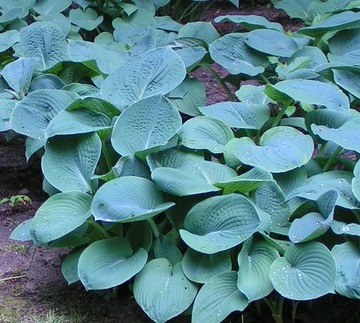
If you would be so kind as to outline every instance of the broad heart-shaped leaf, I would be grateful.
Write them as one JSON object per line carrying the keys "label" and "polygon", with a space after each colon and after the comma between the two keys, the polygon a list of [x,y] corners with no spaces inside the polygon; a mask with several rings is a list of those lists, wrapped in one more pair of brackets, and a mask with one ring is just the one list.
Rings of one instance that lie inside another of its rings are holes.
{"label": "broad heart-shaped leaf", "polygon": [[326,246],[319,242],[308,242],[302,244],[290,246],[286,251],[283,257],[277,258],[270,267],[270,278],[275,290],[283,296],[292,300],[308,300],[315,299],[326,294],[334,292],[334,287],[336,275],[336,267],[334,259],[331,253]]}
{"label": "broad heart-shaped leaf", "polygon": [[71,6],[72,2],[71,0],[54,1],[50,0],[37,0],[36,3],[33,8],[38,14],[42,15],[46,15],[50,14],[59,13]]}
{"label": "broad heart-shaped leaf", "polygon": [[253,238],[251,238],[244,242],[242,249],[238,256],[238,261],[239,267],[237,285],[240,291],[245,294],[249,301],[250,302],[254,300],[260,299],[268,295],[273,289],[269,276],[270,265],[280,256],[276,248],[265,241],[261,241],[253,242]]}
{"label": "broad heart-shaped leaf", "polygon": [[238,128],[243,129],[260,129],[263,125],[270,117],[270,111],[268,105],[253,104],[249,104],[242,102],[223,102],[199,108],[199,109],[204,115],[220,120],[226,124],[230,127]]}
{"label": "broad heart-shaped leaf", "polygon": [[21,134],[37,139],[45,139],[45,131],[49,123],[61,110],[65,110],[77,97],[77,95],[71,92],[67,91],[52,89],[45,89],[39,90],[30,93],[15,106],[11,116],[11,125],[12,129]]}
{"label": "broad heart-shaped leaf", "polygon": [[31,57],[39,59],[37,67],[41,72],[52,67],[62,61],[68,60],[67,46],[68,46],[63,33],[59,27],[51,23],[43,22],[35,22],[21,29],[20,32],[20,52],[26,57]]}
{"label": "broad heart-shaped leaf", "polygon": [[10,237],[9,235],[9,239],[20,241],[31,241],[32,239],[30,232],[30,228],[32,220],[32,218],[26,220],[21,223],[12,231]]}
{"label": "broad heart-shaped leaf", "polygon": [[337,269],[337,277],[335,285],[335,291],[340,294],[346,297],[360,299],[360,283],[359,285],[360,277],[360,251],[357,245],[353,242],[349,241],[339,245],[335,245],[331,251],[336,263]]}
{"label": "broad heart-shaped leaf", "polygon": [[294,128],[286,126],[279,126],[268,130],[260,137],[260,144],[258,147],[249,137],[236,138],[231,140],[227,145],[224,152],[225,159],[230,162],[232,167],[235,160],[245,164],[262,168],[275,173],[280,173],[288,171],[306,164],[310,159],[312,155],[314,147],[313,141],[309,135],[305,135]]}
{"label": "broad heart-shaped leaf", "polygon": [[308,80],[299,79],[295,80],[287,80],[276,83],[273,87],[277,90],[287,95],[293,99],[300,102],[310,104],[314,104],[324,106],[329,109],[337,111],[342,110],[346,110],[350,108],[349,104],[349,100],[347,96],[335,85],[330,83],[326,83],[314,80]]}
{"label": "broad heart-shaped leaf", "polygon": [[256,231],[260,224],[260,218],[257,210],[250,200],[241,195],[235,194],[211,197],[197,204],[190,210],[185,219],[184,224],[184,229],[180,229],[180,234],[185,243],[193,249],[202,253],[212,254],[229,249],[239,244],[248,238]]}
{"label": "broad heart-shaped leaf", "polygon": [[273,6],[277,9],[282,9],[292,18],[299,18],[305,21],[309,19],[310,17],[311,12],[309,12],[309,7],[313,0],[282,0],[278,2]]}
{"label": "broad heart-shaped leaf", "polygon": [[124,156],[128,156],[136,154],[140,157],[144,157],[149,153],[158,151],[177,133],[181,126],[181,117],[177,109],[161,95],[156,95],[142,99],[129,106],[120,116],[115,123],[111,138],[112,144],[115,150],[120,154]]}
{"label": "broad heart-shaped leaf", "polygon": [[30,226],[30,233],[33,240],[36,245],[45,244],[60,238],[74,230],[83,224],[91,215],[90,208],[92,197],[86,193],[78,192],[67,192],[54,195],[44,202],[35,215]]}
{"label": "broad heart-shaped leaf", "polygon": [[360,40],[360,31],[357,27],[356,29],[345,30],[338,32],[332,37],[328,40],[330,52],[329,55],[329,59],[331,62],[338,61],[354,65],[358,65],[358,62],[360,58],[360,50],[358,44]]}
{"label": "broad heart-shaped leaf", "polygon": [[118,52],[110,50],[96,43],[80,40],[70,40],[68,50],[71,61],[76,62],[84,62],[92,60],[95,60],[97,68],[102,72],[106,74],[110,74],[120,67],[124,63],[124,59]]}
{"label": "broad heart-shaped leaf", "polygon": [[151,175],[153,180],[159,189],[168,193],[179,196],[183,196],[217,191],[220,189],[213,185],[216,183],[229,180],[237,175],[236,171],[229,167],[215,162],[205,161],[198,161],[194,162],[189,162],[178,168],[164,167],[160,167],[153,170]]}
{"label": "broad heart-shaped leaf", "polygon": [[298,49],[298,45],[292,38],[281,31],[268,29],[258,29],[250,32],[245,36],[245,43],[252,48],[261,52],[275,56],[284,57],[290,57]]}
{"label": "broad heart-shaped leaf", "polygon": [[351,185],[353,193],[357,200],[360,201],[360,162],[358,161],[355,166],[353,171],[354,177],[352,180]]}
{"label": "broad heart-shaped leaf", "polygon": [[260,29],[264,28],[269,29],[274,29],[280,31],[284,30],[283,29],[282,25],[278,23],[271,22],[265,18],[261,16],[255,15],[227,15],[223,16],[218,16],[213,20],[217,23],[225,21],[230,21],[237,24],[243,25],[249,28],[250,29]]}
{"label": "broad heart-shaped leaf", "polygon": [[154,259],[147,263],[140,273],[136,275],[134,283],[134,296],[136,301],[147,315],[155,322],[165,322],[183,312],[190,306],[194,299],[198,289],[196,285],[186,278],[182,270],[181,261],[173,267],[168,260],[163,257],[158,259]]}
{"label": "broad heart-shaped leaf", "polygon": [[294,189],[287,197],[287,201],[295,197],[299,197],[314,201],[316,200],[324,193],[331,190],[336,190],[339,194],[336,205],[349,209],[356,209],[360,208],[360,202],[356,200],[356,199],[352,191],[351,184],[350,184],[353,177],[352,173],[344,171],[331,171],[315,175],[311,177],[301,186]]}
{"label": "broad heart-shaped leaf", "polygon": [[234,75],[241,74],[245,74],[251,76],[255,76],[264,72],[264,67],[269,64],[266,56],[257,52],[245,44],[245,33],[231,33],[222,37],[210,44],[209,48],[210,54],[213,60],[228,70],[229,73]]}
{"label": "broad heart-shaped leaf", "polygon": [[316,124],[311,125],[311,129],[313,133],[317,135],[321,138],[327,141],[331,141],[342,147],[346,149],[354,150],[360,153],[360,131],[359,127],[360,117],[352,118],[348,121],[338,128],[330,128],[326,126],[320,125],[314,125]]}
{"label": "broad heart-shaped leaf", "polygon": [[360,74],[359,72],[342,70],[337,69],[333,69],[334,79],[336,83],[337,84],[344,89],[359,99],[360,97]]}
{"label": "broad heart-shaped leaf", "polygon": [[197,21],[195,22],[190,22],[184,25],[178,32],[178,37],[180,38],[187,37],[191,37],[200,39],[204,41],[209,44],[210,44],[220,37],[219,33],[217,31],[211,22],[205,22]]}
{"label": "broad heart-shaped leaf", "polygon": [[89,31],[93,30],[99,26],[99,24],[101,24],[103,20],[103,16],[98,16],[96,11],[94,9],[88,8],[84,10],[77,8],[78,9],[74,9],[70,10],[69,17],[72,24],[79,26],[79,27]]}
{"label": "broad heart-shaped leaf", "polygon": [[71,30],[72,26],[71,23],[67,17],[60,13],[52,13],[54,14],[50,14],[43,16],[38,17],[38,19],[44,22],[48,22],[53,24],[60,28],[64,35],[67,36]]}
{"label": "broad heart-shaped leaf", "polygon": [[2,32],[0,35],[0,52],[3,52],[10,48],[12,46],[19,41],[19,32],[16,30],[7,30],[6,32]]}
{"label": "broad heart-shaped leaf", "polygon": [[248,306],[249,302],[245,295],[237,288],[237,273],[233,271],[220,273],[215,276],[201,288],[195,300],[192,315],[192,322],[201,322],[216,323],[221,322],[231,313],[235,311],[242,311]]}
{"label": "broad heart-shaped leaf", "polygon": [[0,73],[1,75],[12,89],[20,96],[20,98],[24,97],[27,92],[29,88],[30,84],[38,59],[32,58],[20,58],[15,61],[8,64],[4,67]]}
{"label": "broad heart-shaped leaf", "polygon": [[219,120],[204,116],[198,116],[200,117],[195,117],[185,122],[181,128],[179,132],[180,144],[188,148],[195,149],[206,149],[213,153],[222,153],[226,144],[235,137],[230,127],[226,125],[226,124]]}
{"label": "broad heart-shaped leaf", "polygon": [[103,97],[120,108],[124,109],[134,102],[146,97],[161,93],[165,94],[176,88],[184,79],[186,75],[186,70],[184,64],[178,55],[172,49],[164,47],[152,50],[125,63],[122,66],[107,77],[101,86],[101,90]]}
{"label": "broad heart-shaped leaf", "polygon": [[152,182],[144,178],[132,176],[126,176],[115,179],[104,184],[96,193],[92,203],[91,210],[96,220],[100,220],[110,222],[118,222],[120,221],[131,222],[151,217],[164,211],[175,204],[171,202],[162,203],[162,196],[160,192]]}
{"label": "broad heart-shaped leaf", "polygon": [[129,241],[121,237],[114,237],[114,238],[99,240],[94,242],[83,251],[79,259],[78,266],[78,274],[80,279],[86,290],[101,290],[111,288],[119,285],[125,282],[134,276],[143,268],[147,261],[148,255],[144,249],[140,248],[134,254],[129,242]]}
{"label": "broad heart-shaped leaf", "polygon": [[92,134],[80,135],[68,137],[69,136],[60,136],[49,139],[45,146],[45,153],[42,159],[42,170],[45,177],[50,184],[60,191],[64,192],[77,191],[88,192],[92,190],[91,178],[94,174],[96,166],[99,160],[101,152],[101,141],[97,134],[93,133]]}
{"label": "broad heart-shaped leaf", "polygon": [[329,228],[333,220],[333,216],[334,210],[339,193],[333,190],[322,194],[317,201],[318,208],[321,213],[313,212],[306,214],[300,218],[295,219],[290,226],[289,235],[290,240],[294,243],[298,243],[306,241],[312,240],[324,234]]}
{"label": "broad heart-shaped leaf", "polygon": [[206,283],[210,281],[214,276],[222,272],[227,272],[231,271],[232,266],[231,259],[229,251],[225,251],[209,255],[200,253],[193,250],[189,248],[186,252],[183,259],[182,263],[182,267],[185,274],[191,281],[199,283]]}

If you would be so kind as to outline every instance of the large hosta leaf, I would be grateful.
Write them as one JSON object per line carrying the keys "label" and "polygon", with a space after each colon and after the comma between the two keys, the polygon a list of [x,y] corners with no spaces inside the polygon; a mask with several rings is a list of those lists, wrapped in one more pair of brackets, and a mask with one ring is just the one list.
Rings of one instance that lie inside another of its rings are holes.
{"label": "large hosta leaf", "polygon": [[164,258],[158,258],[150,261],[141,271],[136,277],[134,283],[134,294],[136,301],[147,315],[155,322],[164,322],[178,315],[186,310],[192,304],[197,292],[197,286],[185,277],[180,262],[173,267],[168,260]]}
{"label": "large hosta leaf", "polygon": [[329,39],[329,47],[330,51],[329,56],[329,60],[332,62],[342,62],[346,63],[350,65],[358,65],[360,57],[360,50],[358,44],[360,40],[360,31],[357,27],[356,29],[344,30],[339,32]]}
{"label": "large hosta leaf", "polygon": [[256,15],[226,15],[224,16],[219,16],[214,19],[215,23],[226,21],[230,21],[237,24],[243,25],[249,28],[250,29],[260,29],[264,28],[269,29],[276,29],[274,30],[282,31],[283,29],[282,25],[278,23],[272,22],[271,22],[264,17]]}
{"label": "large hosta leaf", "polygon": [[194,22],[190,22],[186,24],[179,30],[178,35],[179,38],[187,37],[191,37],[196,38],[203,40],[207,43],[210,44],[219,38],[219,34],[211,22],[207,22],[198,21]]}
{"label": "large hosta leaf", "polygon": [[169,48],[158,48],[135,58],[122,65],[121,67],[107,77],[101,86],[101,91],[105,99],[116,105],[122,110],[134,102],[146,97],[161,93],[165,94],[176,88],[184,79],[186,74],[186,70],[184,64],[178,55],[174,51]]}
{"label": "large hosta leaf", "polygon": [[48,141],[45,147],[45,153],[42,159],[42,170],[48,182],[57,189],[64,192],[75,191],[80,191],[87,192],[92,190],[91,178],[94,174],[96,166],[100,157],[101,151],[101,141],[97,134],[91,134],[89,135],[81,135],[69,137],[65,136],[54,137]]}
{"label": "large hosta leaf", "polygon": [[253,242],[251,238],[244,243],[241,251],[238,256],[238,261],[239,267],[237,285],[240,291],[245,294],[249,301],[250,302],[254,300],[260,299],[268,295],[273,289],[269,276],[270,265],[280,256],[276,248],[264,241]]}
{"label": "large hosta leaf", "polygon": [[71,23],[76,25],[86,30],[93,30],[98,27],[98,25],[102,23],[103,19],[103,16],[98,16],[96,11],[94,9],[88,8],[84,10],[77,8],[79,9],[75,9],[71,10],[69,16]]}
{"label": "large hosta leaf", "polygon": [[355,71],[343,70],[337,69],[333,69],[334,79],[336,83],[337,84],[344,89],[359,99],[360,97],[360,73]]}
{"label": "large hosta leaf", "polygon": [[306,164],[310,159],[314,149],[312,140],[310,136],[306,135],[295,129],[287,126],[281,126],[267,130],[261,137],[259,147],[250,138],[246,137],[232,139],[226,146],[224,154],[226,160],[234,167],[237,160],[241,163],[262,168],[275,173],[279,173],[288,171]]}
{"label": "large hosta leaf", "polygon": [[306,20],[310,18],[310,14],[309,10],[310,4],[314,1],[312,0],[282,0],[273,5],[278,9],[282,9],[292,18],[299,18],[305,21]]}
{"label": "large hosta leaf", "polygon": [[69,7],[72,3],[72,1],[70,0],[55,1],[49,0],[37,0],[36,3],[33,8],[38,14],[43,15],[47,15],[52,14],[59,13],[63,11]]}
{"label": "large hosta leaf", "polygon": [[49,198],[37,211],[30,225],[30,233],[36,245],[45,244],[60,238],[74,230],[80,226],[91,216],[90,207],[92,198],[88,194],[80,192],[70,192],[66,193],[59,193]]}
{"label": "large hosta leaf", "polygon": [[161,194],[152,182],[144,178],[132,176],[126,176],[115,179],[104,184],[96,193],[93,200],[91,208],[93,214],[96,220],[100,220],[109,222],[141,220],[145,218],[151,217],[164,211],[175,204],[171,202],[163,203]]}
{"label": "large hosta leaf", "polygon": [[58,63],[62,61],[68,60],[67,46],[68,46],[63,33],[59,27],[51,23],[43,22],[35,22],[21,29],[20,32],[20,51],[26,57],[30,57],[39,58],[37,68],[42,71],[49,69]]}
{"label": "large hosta leaf", "polygon": [[239,244],[248,238],[256,231],[260,224],[260,218],[257,210],[253,204],[244,196],[236,194],[231,194],[222,196],[211,197],[197,204],[190,210],[185,219],[184,224],[184,229],[180,229],[180,234],[183,240],[193,249],[202,253],[213,254],[220,251],[229,249]]}
{"label": "large hosta leaf", "polygon": [[141,157],[145,156],[149,153],[158,151],[177,133],[181,126],[181,116],[175,107],[161,95],[155,95],[143,99],[131,105],[123,112],[115,123],[111,139],[114,149],[123,156],[129,156],[137,153]]}
{"label": "large hosta leaf", "polygon": [[66,109],[77,97],[77,95],[71,92],[61,90],[49,89],[45,89],[32,92],[28,95],[16,105],[11,116],[11,125],[12,129],[21,134],[37,139],[45,139],[45,131],[49,123],[55,116],[59,112]]}
{"label": "large hosta leaf", "polygon": [[353,242],[349,241],[339,245],[335,245],[331,251],[336,263],[337,269],[337,277],[335,285],[335,290],[340,294],[346,297],[360,299],[360,251],[357,245]]}
{"label": "large hosta leaf", "polygon": [[129,241],[121,237],[114,237],[114,238],[99,240],[93,243],[84,250],[79,259],[78,268],[78,274],[82,283],[87,290],[99,290],[111,288],[119,285],[125,282],[134,276],[143,268],[146,263],[148,256],[147,252],[141,248],[134,253],[130,245]]}
{"label": "large hosta leaf", "polygon": [[220,273],[215,276],[201,288],[195,300],[192,315],[192,322],[202,322],[217,323],[222,321],[231,313],[235,311],[242,311],[248,306],[249,302],[245,295],[237,288],[237,273],[233,271]]}
{"label": "large hosta leaf", "polygon": [[4,52],[5,51],[19,41],[19,32],[16,30],[9,30],[0,34],[0,52]]}
{"label": "large hosta leaf", "polygon": [[270,278],[275,289],[278,292],[284,297],[294,300],[309,300],[314,299],[329,293],[333,293],[336,275],[336,267],[334,259],[326,246],[318,242],[310,242],[302,244],[290,246],[286,251],[283,257],[277,258],[270,267]]}

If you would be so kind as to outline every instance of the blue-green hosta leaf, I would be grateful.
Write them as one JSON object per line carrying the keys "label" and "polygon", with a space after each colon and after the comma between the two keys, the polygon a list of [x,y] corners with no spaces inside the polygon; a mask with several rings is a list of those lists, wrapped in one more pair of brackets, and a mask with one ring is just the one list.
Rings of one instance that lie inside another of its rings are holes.
{"label": "blue-green hosta leaf", "polygon": [[169,193],[173,195],[182,196],[218,191],[220,189],[213,184],[225,181],[235,177],[238,174],[231,168],[215,162],[205,161],[195,161],[193,162],[189,162],[177,168],[165,167],[161,167],[157,168],[152,171],[152,178],[158,188],[165,192]]}
{"label": "blue-green hosta leaf", "polygon": [[80,279],[86,290],[99,290],[111,288],[119,285],[125,282],[134,276],[143,268],[146,263],[148,256],[147,252],[141,248],[134,253],[130,245],[129,241],[121,237],[114,237],[114,238],[99,240],[94,242],[83,251],[79,259],[78,266],[78,274]]}
{"label": "blue-green hosta leaf", "polygon": [[213,153],[222,153],[226,145],[234,136],[231,128],[221,121],[213,118],[203,116],[199,116],[191,119],[185,122],[181,128],[179,132],[180,144],[188,148],[195,149],[206,149]]}
{"label": "blue-green hosta leaf", "polygon": [[35,22],[21,29],[20,32],[20,52],[26,57],[38,58],[37,70],[42,71],[49,69],[58,63],[69,59],[67,48],[68,50],[68,45],[65,39],[65,36],[59,27],[51,23],[43,22]]}
{"label": "blue-green hosta leaf", "polygon": [[45,148],[45,153],[42,160],[42,170],[45,177],[49,183],[57,189],[63,192],[78,191],[87,192],[92,190],[91,178],[94,174],[96,166],[100,157],[101,151],[101,142],[98,136],[94,134],[71,136],[73,137],[61,136],[52,138],[47,141]]}
{"label": "blue-green hosta leaf", "polygon": [[211,105],[199,108],[200,111],[205,115],[219,120],[231,127],[243,129],[260,129],[263,125],[270,117],[270,110],[268,106],[264,104],[249,104],[242,102],[222,102]]}
{"label": "blue-green hosta leaf", "polygon": [[299,18],[305,21],[311,18],[311,13],[309,10],[310,4],[314,1],[312,0],[282,0],[277,2],[274,6],[275,8],[284,10],[291,18]]}
{"label": "blue-green hosta leaf", "polygon": [[17,104],[14,109],[11,116],[11,125],[12,129],[21,134],[37,139],[41,139],[45,138],[45,131],[49,123],[60,111],[64,110],[77,98],[76,94],[67,91],[51,89],[44,89],[29,93],[26,97]]}
{"label": "blue-green hosta leaf", "polygon": [[332,292],[333,294],[336,275],[336,267],[334,259],[331,253],[326,246],[319,242],[310,242],[302,244],[290,246],[286,251],[283,257],[277,258],[270,267],[270,279],[276,291],[284,297],[293,300],[307,300],[314,299]]}
{"label": "blue-green hosta leaf", "polygon": [[133,154],[132,156],[124,156],[119,159],[119,160],[111,170],[115,173],[115,177],[132,176],[142,177],[147,179],[151,179],[151,176],[149,168],[147,164],[142,160]]}
{"label": "blue-green hosta leaf", "polygon": [[17,101],[14,100],[0,99],[0,132],[9,130],[11,129],[11,125],[10,120],[11,114],[15,106]]}
{"label": "blue-green hosta leaf", "polygon": [[96,11],[94,9],[88,8],[84,10],[83,10],[79,8],[77,9],[72,9],[69,14],[70,22],[75,25],[80,27],[81,28],[89,31],[93,30],[99,26],[102,22],[103,20],[103,16],[98,16]]}
{"label": "blue-green hosta leaf", "polygon": [[71,6],[72,2],[71,0],[54,1],[50,0],[37,0],[36,3],[33,8],[38,14],[42,15],[46,15],[50,14],[59,13]]}
{"label": "blue-green hosta leaf", "polygon": [[81,246],[88,245],[90,241],[90,237],[86,235],[87,230],[89,229],[89,225],[86,222],[82,224],[82,225],[71,232],[67,234],[60,238],[50,242],[47,246],[49,248],[75,248],[79,246]]}
{"label": "blue-green hosta leaf", "polygon": [[261,137],[258,147],[250,138],[246,137],[232,139],[227,145],[224,152],[225,159],[232,164],[236,163],[236,160],[244,164],[262,168],[275,173],[280,173],[288,171],[306,164],[310,159],[312,155],[314,147],[313,141],[309,135],[305,135],[294,128],[284,126],[268,129]]}
{"label": "blue-green hosta leaf", "polygon": [[236,194],[230,194],[228,195],[211,197],[197,204],[190,210],[185,219],[184,224],[184,229],[180,229],[180,234],[185,243],[193,249],[202,253],[212,254],[229,249],[239,244],[251,236],[258,228],[260,224],[260,218],[257,209],[246,197]]}
{"label": "blue-green hosta leaf", "polygon": [[36,213],[30,225],[30,234],[35,244],[39,245],[48,243],[54,240],[58,239],[71,232],[83,224],[91,215],[90,208],[92,197],[86,193],[78,192],[68,192],[54,195],[45,202],[41,206]]}
{"label": "blue-green hosta leaf", "polygon": [[273,87],[277,90],[287,95],[293,99],[300,102],[308,104],[313,104],[325,106],[326,108],[337,111],[342,110],[347,110],[350,108],[349,103],[349,99],[336,85],[313,80],[307,80],[299,79],[297,80],[287,80],[276,83]]}
{"label": "blue-green hosta leaf", "polygon": [[349,241],[339,245],[335,245],[331,251],[336,263],[337,267],[337,277],[335,287],[336,292],[346,297],[360,299],[360,251],[358,247],[354,242]]}
{"label": "blue-green hosta leaf", "polygon": [[261,16],[255,15],[227,15],[223,16],[218,16],[213,20],[217,23],[225,21],[230,21],[237,24],[243,25],[251,29],[260,29],[264,28],[269,29],[274,29],[280,31],[284,30],[281,24],[268,21],[267,19]]}
{"label": "blue-green hosta leaf", "polygon": [[23,18],[28,15],[29,10],[31,6],[32,6],[34,1],[24,0],[15,0],[9,1],[5,0],[1,0],[0,3],[0,14],[1,12],[0,20],[0,24],[6,24],[16,19],[17,18]]}
{"label": "blue-green hosta leaf", "polygon": [[315,175],[311,177],[301,186],[294,189],[287,197],[287,201],[295,197],[299,197],[314,201],[318,199],[322,194],[330,190],[336,190],[339,194],[336,205],[349,209],[356,209],[360,208],[360,202],[357,201],[352,191],[351,184],[353,176],[351,172],[341,171],[336,170]]}
{"label": "blue-green hosta leaf", "polygon": [[67,17],[60,13],[54,13],[52,14],[48,14],[44,16],[40,16],[39,15],[38,20],[41,19],[41,21],[46,22],[52,23],[53,24],[60,28],[64,35],[67,36],[69,33],[72,27],[71,23]]}
{"label": "blue-green hosta leaf", "polygon": [[155,95],[143,99],[129,106],[120,116],[115,123],[111,139],[114,148],[120,155],[127,156],[137,154],[142,157],[148,153],[158,151],[177,133],[181,126],[181,116],[175,107],[161,95]]}
{"label": "blue-green hosta leaf", "polygon": [[183,256],[177,245],[166,236],[160,234],[160,236],[154,241],[153,246],[154,257],[157,258],[165,258],[169,261],[172,266],[175,266],[177,263],[182,261],[183,257]]}
{"label": "blue-green hosta leaf", "polygon": [[231,313],[235,311],[242,311],[248,306],[249,302],[245,295],[237,288],[237,272],[232,271],[220,273],[215,276],[201,288],[195,300],[192,315],[192,322],[200,322],[217,323],[222,321]]}
{"label": "blue-green hosta leaf", "polygon": [[40,149],[45,146],[46,142],[46,140],[45,138],[41,139],[35,139],[27,136],[25,144],[26,152],[25,150],[25,155],[27,162],[28,162],[31,156]]}
{"label": "blue-green hosta leaf", "polygon": [[5,32],[2,32],[0,35],[0,52],[4,52],[20,40],[19,36],[19,32],[16,30],[9,30]]}
{"label": "blue-green hosta leaf", "polygon": [[120,67],[124,63],[124,59],[118,52],[110,50],[98,44],[91,42],[80,40],[69,40],[69,46],[68,51],[71,61],[76,62],[83,62],[91,60],[95,60],[97,66],[100,71],[106,74],[110,74]]}
{"label": "blue-green hosta leaf", "polygon": [[178,34],[178,38],[189,37],[197,38],[202,40],[210,44],[220,37],[219,33],[217,31],[214,27],[210,22],[205,22],[198,21],[194,22],[190,22],[186,24],[179,30]]}
{"label": "blue-green hosta leaf", "polygon": [[238,74],[245,74],[251,76],[255,76],[264,72],[264,68],[268,63],[266,56],[257,52],[245,44],[245,34],[241,33],[231,33],[222,37],[210,44],[209,48],[210,54],[213,60],[225,68],[231,74],[237,75]]}
{"label": "blue-green hosta leaf", "polygon": [[335,83],[359,99],[360,97],[360,74],[359,72],[347,71],[343,70],[333,69],[333,71]]}
{"label": "blue-green hosta leaf", "polygon": [[237,192],[242,193],[246,193],[250,192],[267,183],[273,180],[272,174],[264,169],[256,167],[245,173],[235,177],[233,177],[225,181],[215,183],[215,186],[223,189],[225,194],[233,193]]}
{"label": "blue-green hosta leaf", "polygon": [[273,103],[273,102],[265,93],[265,86],[258,86],[247,84],[240,86],[240,89],[235,92],[236,97],[242,102],[247,104],[250,105],[264,105],[269,103]]}
{"label": "blue-green hosta leaf", "polygon": [[345,30],[338,32],[334,36],[330,38],[328,42],[330,51],[329,56],[329,60],[332,62],[342,62],[346,63],[350,65],[359,65],[360,54],[360,50],[358,44],[360,40],[360,31],[357,27],[356,29]]}
{"label": "blue-green hosta leaf", "polygon": [[354,150],[360,153],[360,131],[359,127],[360,117],[352,118],[348,121],[338,128],[330,128],[326,126],[320,125],[314,125],[316,124],[311,125],[311,129],[313,133],[317,135],[321,138],[327,141],[331,141],[342,147],[346,149]]}
{"label": "blue-green hosta leaf", "polygon": [[356,197],[359,202],[360,200],[360,162],[358,161],[355,166],[354,170],[353,171],[354,177],[352,180],[351,185],[354,196]]}
{"label": "blue-green hosta leaf", "polygon": [[127,176],[125,177],[121,177],[108,182],[99,188],[94,197],[91,208],[93,214],[96,220],[100,220],[110,222],[126,221],[131,222],[151,217],[164,211],[173,206],[175,204],[171,202],[163,203],[162,195],[161,194],[153,183],[147,179],[133,176]]}
{"label": "blue-green hosta leaf", "polygon": [[[133,222],[128,230],[127,230],[125,238],[129,241],[133,250],[137,250],[140,248],[142,248],[149,252],[152,246],[153,242],[153,234],[150,226],[148,221],[136,221],[138,222]],[[143,234],[139,235],[139,233],[140,232]],[[116,222],[115,225],[117,225]]]}
{"label": "blue-green hosta leaf", "polygon": [[339,221],[334,220],[331,224],[331,228],[334,233],[340,235],[347,235],[360,237],[360,226],[359,224],[351,223],[347,223]]}
{"label": "blue-green hosta leaf", "polygon": [[245,39],[245,43],[252,48],[260,52],[276,56],[283,57],[288,57],[292,56],[294,52],[298,49],[298,45],[292,38],[281,31],[268,29],[258,29],[250,32],[246,34]]}
{"label": "blue-green hosta leaf", "polygon": [[12,231],[10,237],[9,235],[9,239],[25,242],[26,241],[32,241],[32,238],[30,233],[30,229],[31,223],[33,219],[32,218],[26,220],[21,223]]}
{"label": "blue-green hosta leaf", "polygon": [[57,75],[53,74],[42,74],[32,79],[29,90],[29,92],[33,92],[42,89],[57,89],[59,90],[63,88],[65,84]]}
{"label": "blue-green hosta leaf", "polygon": [[68,283],[69,285],[78,281],[79,281],[78,270],[78,265],[79,259],[83,251],[82,247],[81,249],[75,249],[70,252],[64,259],[61,266],[61,271],[64,277]]}
{"label": "blue-green hosta leaf", "polygon": [[238,259],[239,268],[238,273],[237,285],[240,291],[248,298],[249,302],[266,297],[273,289],[269,276],[270,265],[278,258],[280,257],[279,253],[276,248],[265,241],[258,241],[253,243],[251,238],[250,240],[245,241],[237,259]]}
{"label": "blue-green hosta leaf", "polygon": [[178,55],[171,48],[158,48],[135,58],[125,63],[118,69],[107,77],[101,86],[101,90],[103,97],[120,108],[124,109],[131,104],[146,97],[161,93],[162,94],[168,93],[177,87],[184,79],[186,75],[186,70],[184,64]]}
{"label": "blue-green hosta leaf", "polygon": [[230,272],[232,267],[230,252],[228,251],[221,252],[209,255],[197,252],[189,248],[186,252],[183,259],[182,263],[182,267],[185,274],[191,281],[199,283],[206,283],[210,281],[214,276],[222,272]]}
{"label": "blue-green hosta leaf", "polygon": [[134,285],[134,296],[136,301],[147,315],[155,322],[165,322],[183,312],[190,306],[194,299],[198,289],[196,285],[186,278],[182,270],[180,261],[173,267],[168,260],[164,258],[150,260],[135,278]]}
{"label": "blue-green hosta leaf", "polygon": [[310,36],[317,36],[322,35],[328,32],[333,31],[348,29],[357,28],[360,26],[360,12],[345,11],[333,15],[323,20],[313,24],[312,25],[298,30],[297,32],[303,34]]}

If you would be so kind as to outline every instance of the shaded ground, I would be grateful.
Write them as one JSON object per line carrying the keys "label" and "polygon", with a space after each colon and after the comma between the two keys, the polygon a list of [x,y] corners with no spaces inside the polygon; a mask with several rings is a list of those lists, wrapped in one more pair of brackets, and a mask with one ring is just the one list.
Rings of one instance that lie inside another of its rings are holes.
{"label": "shaded ground", "polygon": [[[42,182],[39,159],[35,157],[26,163],[24,155],[24,139],[19,136],[7,143],[6,137],[10,134],[0,134],[0,198],[21,194],[29,196],[33,202],[14,207],[4,204],[0,204],[0,323],[47,322],[106,322],[151,322],[135,302],[127,286],[122,287],[115,291],[116,296],[108,300],[111,295],[86,292],[80,284],[68,286],[60,271],[62,257],[66,254],[66,250],[48,250],[41,248],[34,253],[33,247],[8,239],[11,232],[19,223],[33,216],[40,205],[46,198],[41,188]],[[298,306],[298,322],[311,323],[333,322],[352,323],[360,322],[359,302],[336,296],[331,297],[327,296],[321,300],[312,302],[302,303]],[[226,14],[261,14],[270,20],[282,23],[286,29],[296,29],[299,25],[299,21],[287,19],[285,14],[270,7],[249,5],[243,9],[235,10],[225,2],[210,8],[202,19],[209,22],[214,17]],[[215,80],[204,71],[198,70],[195,75],[206,83],[207,104],[228,100],[227,96]],[[271,315],[264,305],[260,313],[254,306],[250,306],[242,317],[238,312],[232,315],[226,322],[273,322]],[[233,31],[237,28],[234,23],[214,24],[222,34]],[[285,304],[285,318],[290,316],[291,302]],[[190,322],[190,318],[182,317],[171,322]],[[224,77],[224,72],[218,66],[213,67]],[[284,322],[291,322],[288,318]]]}

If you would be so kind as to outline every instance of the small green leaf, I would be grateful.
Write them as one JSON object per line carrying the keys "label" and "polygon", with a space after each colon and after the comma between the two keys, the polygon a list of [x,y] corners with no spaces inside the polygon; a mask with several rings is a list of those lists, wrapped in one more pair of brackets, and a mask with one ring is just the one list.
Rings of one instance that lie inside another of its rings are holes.
{"label": "small green leaf", "polygon": [[165,322],[185,311],[192,304],[197,292],[197,286],[186,278],[182,270],[181,263],[172,266],[167,259],[161,258],[152,260],[147,264],[135,278],[134,285],[134,294],[136,302],[140,305],[144,312],[155,322]]}

